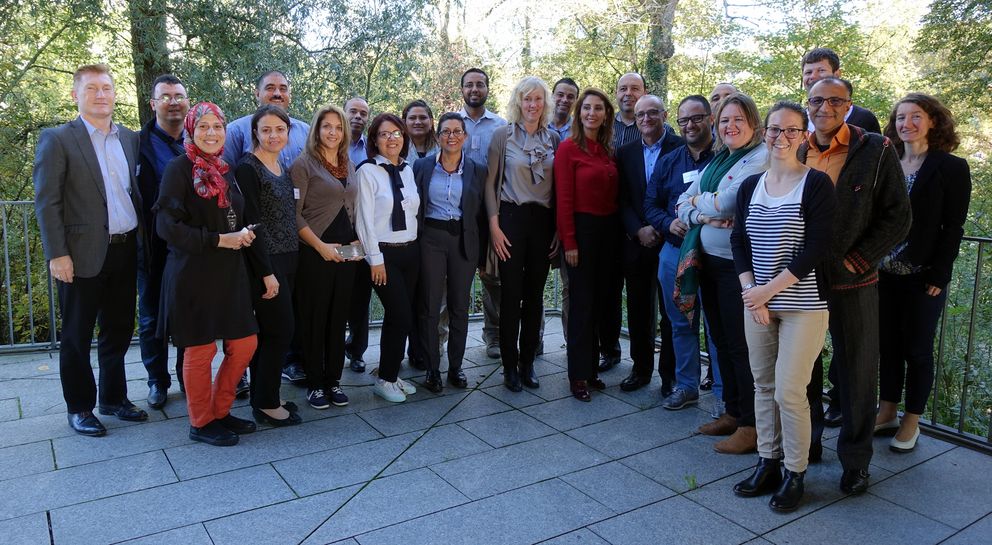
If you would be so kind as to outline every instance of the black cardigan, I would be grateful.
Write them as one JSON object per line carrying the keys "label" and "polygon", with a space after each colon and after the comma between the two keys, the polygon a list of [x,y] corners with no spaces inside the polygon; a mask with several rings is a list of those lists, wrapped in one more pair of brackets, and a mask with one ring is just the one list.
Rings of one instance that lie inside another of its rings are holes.
{"label": "black cardigan", "polygon": [[[818,293],[821,300],[827,300],[829,293],[828,267],[833,230],[834,217],[837,203],[833,184],[828,174],[812,169],[807,176],[802,196],[801,211],[805,224],[804,247],[801,253],[794,256],[787,269],[800,280],[816,268]],[[762,174],[755,174],[746,179],[741,185],[737,194],[737,210],[731,237],[731,244],[736,272],[740,274],[753,271],[751,243],[746,231],[746,222],[752,197]]]}
{"label": "black cardigan", "polygon": [[942,151],[930,150],[918,172],[917,178],[910,193],[913,222],[906,240],[908,244],[904,256],[912,263],[926,268],[921,274],[926,283],[943,289],[951,279],[953,263],[959,253],[960,243],[964,233],[963,227],[970,203],[971,187],[970,169],[966,160]]}

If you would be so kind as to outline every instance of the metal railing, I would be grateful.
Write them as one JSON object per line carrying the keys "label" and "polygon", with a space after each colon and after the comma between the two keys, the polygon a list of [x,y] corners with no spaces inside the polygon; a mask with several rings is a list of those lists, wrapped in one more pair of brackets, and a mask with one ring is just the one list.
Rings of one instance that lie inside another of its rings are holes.
{"label": "metal railing", "polygon": [[[936,362],[934,387],[927,415],[920,421],[928,430],[947,439],[992,453],[992,269],[992,261],[988,255],[992,248],[992,238],[965,237],[961,245],[961,254],[956,264],[936,341]],[[0,299],[0,355],[17,351],[57,349],[58,316],[53,283],[43,254],[32,201],[0,201],[3,258],[1,276],[4,290]],[[560,287],[557,271],[551,272],[545,294],[545,303],[550,315],[560,314]],[[481,318],[481,283],[477,277],[473,283],[471,317]],[[369,319],[375,324],[381,323],[382,309],[374,296]]]}

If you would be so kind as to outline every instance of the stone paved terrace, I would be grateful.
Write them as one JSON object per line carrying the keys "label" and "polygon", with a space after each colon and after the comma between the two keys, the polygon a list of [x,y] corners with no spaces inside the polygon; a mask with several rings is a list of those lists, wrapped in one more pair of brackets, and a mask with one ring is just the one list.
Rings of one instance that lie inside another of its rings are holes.
{"label": "stone paved terrace", "polygon": [[[259,430],[231,449],[190,443],[184,398],[176,391],[163,411],[151,411],[148,423],[126,424],[104,417],[110,433],[100,440],[75,435],[67,428],[57,372],[57,354],[35,353],[0,357],[0,544],[330,544],[354,545],[483,544],[828,544],[992,544],[992,457],[923,436],[914,454],[893,455],[882,438],[877,441],[869,493],[848,499],[837,490],[841,468],[833,450],[825,450],[824,462],[809,468],[806,501],[797,513],[773,514],[763,500],[733,497],[731,485],[745,476],[756,457],[718,455],[711,449],[714,439],[693,433],[705,421],[712,396],[705,394],[698,409],[669,412],[659,407],[658,384],[629,395],[616,386],[629,371],[629,360],[603,377],[610,388],[586,404],[569,397],[559,324],[549,321],[546,353],[538,365],[542,388],[514,395],[503,388],[497,362],[485,358],[479,323],[472,324],[466,366],[472,389],[437,396],[422,389],[405,404],[391,405],[371,395],[370,377],[344,370],[350,406],[315,412],[303,402],[304,390],[284,384],[283,394],[301,405],[305,423],[299,427]],[[136,347],[127,356],[130,398],[144,407],[144,373]],[[234,414],[251,417],[245,401],[238,401]],[[404,366],[405,376],[418,380],[417,373]],[[365,358],[376,361],[376,347]]]}

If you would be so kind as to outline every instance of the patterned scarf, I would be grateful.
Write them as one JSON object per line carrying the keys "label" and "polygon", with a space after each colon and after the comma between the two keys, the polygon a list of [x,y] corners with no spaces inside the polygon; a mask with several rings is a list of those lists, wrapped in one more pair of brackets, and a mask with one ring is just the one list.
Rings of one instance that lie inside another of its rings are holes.
{"label": "patterned scarf", "polygon": [[227,173],[230,167],[221,157],[223,146],[216,154],[209,154],[200,149],[194,142],[193,138],[197,123],[204,115],[213,114],[224,124],[225,116],[218,106],[210,102],[200,102],[190,109],[184,121],[186,136],[184,142],[186,155],[193,163],[192,175],[195,192],[202,198],[210,199],[217,195],[217,203],[219,208],[228,208],[230,204],[228,197],[228,185],[223,175]]}

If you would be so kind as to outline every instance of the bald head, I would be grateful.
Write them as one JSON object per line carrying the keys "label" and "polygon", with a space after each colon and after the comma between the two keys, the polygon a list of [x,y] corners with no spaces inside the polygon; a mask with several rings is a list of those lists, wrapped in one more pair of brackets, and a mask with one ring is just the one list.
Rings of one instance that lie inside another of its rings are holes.
{"label": "bald head", "polygon": [[621,117],[628,123],[634,121],[634,108],[636,103],[646,92],[644,79],[640,74],[633,72],[624,74],[617,82],[616,97]]}
{"label": "bald head", "polygon": [[368,103],[363,97],[355,97],[345,102],[345,111],[352,134],[352,140],[357,142],[360,138],[369,119],[370,112]]}
{"label": "bald head", "polygon": [[740,91],[736,88],[732,83],[723,82],[716,85],[710,94],[709,99],[711,110],[715,111],[717,104],[725,97]]}

